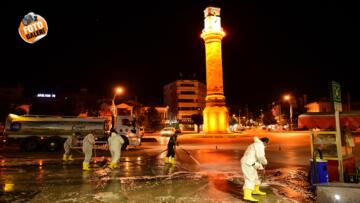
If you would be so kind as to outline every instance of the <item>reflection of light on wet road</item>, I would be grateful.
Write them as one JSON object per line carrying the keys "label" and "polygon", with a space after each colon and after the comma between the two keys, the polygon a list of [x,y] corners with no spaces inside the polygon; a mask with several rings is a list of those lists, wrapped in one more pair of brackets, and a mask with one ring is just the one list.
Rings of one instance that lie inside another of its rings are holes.
{"label": "reflection of light on wet road", "polygon": [[3,160],[5,159],[1,160],[1,167],[4,167],[5,165],[5,160]]}
{"label": "reflection of light on wet road", "polygon": [[288,166],[299,164],[298,162],[297,164],[295,159],[297,155],[295,151],[290,149],[291,150],[284,150],[283,154],[286,158],[287,156],[287,162]]}
{"label": "reflection of light on wet road", "polygon": [[129,163],[130,160],[127,156],[125,159],[126,161],[124,165],[125,165],[125,173],[124,171],[125,175],[126,176],[130,176],[131,173],[129,172],[131,172],[130,167],[130,161]]}
{"label": "reflection of light on wet road", "polygon": [[130,169],[130,163],[129,162],[125,162],[125,169],[128,170]]}
{"label": "reflection of light on wet road", "polygon": [[14,185],[13,183],[5,183],[4,188],[3,187],[4,192],[9,192],[13,191]]}
{"label": "reflection of light on wet road", "polygon": [[42,182],[44,181],[44,177],[43,164],[43,160],[38,160],[38,171],[37,178],[36,176],[37,181]]}
{"label": "reflection of light on wet road", "polygon": [[214,150],[204,149],[202,150],[197,150],[196,153],[196,157],[202,158],[199,161],[203,163],[216,163],[229,161],[233,158],[228,154],[221,153],[221,151],[217,153],[214,152]]}
{"label": "reflection of light on wet road", "polygon": [[43,160],[40,160],[38,161],[39,169],[41,169],[43,165]]}
{"label": "reflection of light on wet road", "polygon": [[216,191],[220,189],[222,190],[220,191],[229,191],[229,187],[228,182],[225,177],[225,174],[213,173],[209,173],[208,176],[209,189],[208,190],[209,193],[208,196],[213,198],[216,199],[224,199],[226,198],[228,194],[227,193],[215,192]]}
{"label": "reflection of light on wet road", "polygon": [[335,200],[339,201],[341,199],[340,195],[336,194],[334,196]]}
{"label": "reflection of light on wet road", "polygon": [[38,173],[37,180],[41,182],[43,182],[44,178],[43,180],[43,173],[44,175],[43,170],[43,160],[39,160],[38,163]]}

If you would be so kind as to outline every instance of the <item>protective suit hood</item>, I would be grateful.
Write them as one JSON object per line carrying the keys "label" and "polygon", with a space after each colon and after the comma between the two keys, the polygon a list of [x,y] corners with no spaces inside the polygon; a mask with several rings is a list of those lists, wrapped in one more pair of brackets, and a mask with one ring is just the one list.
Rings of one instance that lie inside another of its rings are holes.
{"label": "protective suit hood", "polygon": [[262,143],[263,145],[263,143],[259,138],[255,136],[254,138],[254,142],[257,143]]}

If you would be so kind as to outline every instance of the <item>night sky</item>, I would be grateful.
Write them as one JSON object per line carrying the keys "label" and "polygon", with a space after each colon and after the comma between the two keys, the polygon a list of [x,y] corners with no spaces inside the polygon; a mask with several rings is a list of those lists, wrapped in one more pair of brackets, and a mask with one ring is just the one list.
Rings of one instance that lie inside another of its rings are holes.
{"label": "night sky", "polygon": [[[21,82],[28,89],[54,88],[65,91],[76,90],[85,87],[92,94],[111,97],[112,88],[117,84],[125,85],[128,98],[136,96],[139,102],[146,104],[162,104],[163,85],[179,78],[181,72],[184,79],[194,77],[205,82],[205,53],[203,41],[200,37],[203,26],[203,11],[210,3],[221,7],[222,26],[227,34],[223,41],[223,63],[225,96],[229,105],[248,105],[252,106],[265,105],[277,100],[286,92],[300,95],[306,93],[311,100],[328,94],[328,81],[335,80],[341,83],[343,92],[349,91],[353,100],[360,99],[360,75],[354,71],[359,68],[359,50],[360,40],[358,7],[353,3],[345,1],[257,1],[253,0],[243,1],[191,1],[177,0],[175,1],[120,1],[116,4],[105,1],[77,4],[70,1],[50,1],[45,2],[29,1],[22,3],[15,1],[5,4],[1,33],[2,40],[1,73],[0,86],[11,86]],[[47,36],[34,44],[24,43],[18,33],[18,26],[24,15],[33,12],[45,18],[50,29]]]}

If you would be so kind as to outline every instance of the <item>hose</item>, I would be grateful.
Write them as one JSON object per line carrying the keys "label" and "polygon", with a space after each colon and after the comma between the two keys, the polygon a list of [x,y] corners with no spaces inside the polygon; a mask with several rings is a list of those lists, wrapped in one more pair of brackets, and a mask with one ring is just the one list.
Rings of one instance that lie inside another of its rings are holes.
{"label": "hose", "polygon": [[179,145],[179,148],[183,150],[185,153],[186,151],[187,156],[188,154],[190,158],[193,159],[193,160],[196,164],[200,166],[201,165],[199,161],[194,158],[190,153],[181,147]]}

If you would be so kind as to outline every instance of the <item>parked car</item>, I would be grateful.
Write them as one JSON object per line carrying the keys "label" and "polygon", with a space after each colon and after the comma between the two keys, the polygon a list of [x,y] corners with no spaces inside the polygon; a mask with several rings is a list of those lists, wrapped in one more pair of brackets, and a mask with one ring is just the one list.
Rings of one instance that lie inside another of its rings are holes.
{"label": "parked car", "polygon": [[176,129],[173,127],[167,127],[163,128],[160,132],[161,136],[167,136],[169,137],[175,134],[176,133]]}

